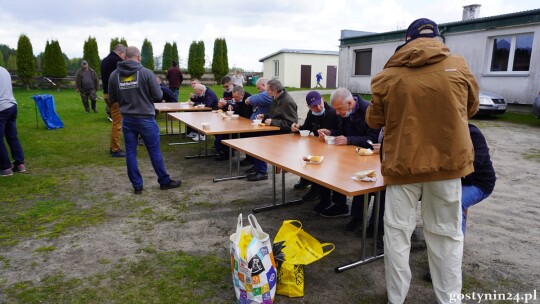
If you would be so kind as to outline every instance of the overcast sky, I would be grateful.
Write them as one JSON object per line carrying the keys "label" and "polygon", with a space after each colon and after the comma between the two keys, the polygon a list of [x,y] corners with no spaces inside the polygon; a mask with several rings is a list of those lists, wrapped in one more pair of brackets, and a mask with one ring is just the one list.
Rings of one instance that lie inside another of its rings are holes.
{"label": "overcast sky", "polygon": [[23,33],[30,37],[35,55],[43,52],[47,40],[58,40],[63,51],[69,58],[82,57],[84,41],[90,36],[96,37],[101,59],[108,54],[110,41],[114,37],[124,37],[129,45],[141,47],[144,39],[148,38],[153,44],[154,57],[162,53],[165,42],[177,42],[182,67],[186,66],[189,47],[192,41],[202,39],[205,43],[207,62],[212,59],[214,38],[224,37],[227,41],[230,68],[239,67],[247,70],[262,71],[262,64],[259,59],[281,49],[338,50],[340,31],[346,29],[375,32],[382,32],[404,29],[417,18],[426,17],[438,23],[460,21],[462,17],[462,5],[481,4],[480,17],[485,17],[540,8],[539,0],[467,0],[396,1],[392,0],[276,0],[268,1],[246,0],[221,1],[213,0],[192,1],[178,0],[160,0],[152,1],[134,0],[126,1],[94,0],[90,1],[56,0],[25,1],[21,0],[0,0],[0,43],[16,49],[19,35]]}

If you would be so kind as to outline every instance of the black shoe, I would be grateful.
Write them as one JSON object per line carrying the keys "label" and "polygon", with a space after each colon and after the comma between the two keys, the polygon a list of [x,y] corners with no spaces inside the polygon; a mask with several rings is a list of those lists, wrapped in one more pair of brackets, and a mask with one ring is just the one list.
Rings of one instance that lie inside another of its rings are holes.
{"label": "black shoe", "polygon": [[175,180],[171,180],[168,184],[160,185],[160,189],[162,190],[166,190],[170,189],[177,188],[181,185],[181,181],[180,180],[176,181]]}
{"label": "black shoe", "polygon": [[321,200],[313,209],[313,213],[318,214],[319,214],[322,212],[331,205],[331,202],[328,200],[324,200],[326,201]]}
{"label": "black shoe", "polygon": [[138,195],[142,194],[143,190],[143,186],[139,186],[141,187],[134,187],[134,194]]}
{"label": "black shoe", "polygon": [[215,157],[215,160],[218,161],[222,161],[229,160],[229,155],[224,153],[221,153]]}
{"label": "black shoe", "polygon": [[321,216],[330,218],[333,217],[339,217],[348,216],[349,214],[349,209],[347,205],[346,204],[342,204],[336,205],[338,204],[333,204],[320,213]]}
{"label": "black shoe", "polygon": [[358,218],[353,218],[346,224],[345,229],[348,231],[354,231],[360,227],[362,223],[362,220]]}
{"label": "black shoe", "polygon": [[252,167],[248,169],[244,171],[244,172],[248,174],[252,174],[257,172],[255,168],[256,167]]}
{"label": "black shoe", "polygon": [[256,181],[267,180],[268,178],[268,174],[265,172],[257,172],[257,173],[250,175],[247,178],[248,181]]}
{"label": "black shoe", "polygon": [[112,157],[118,158],[125,157],[125,154],[120,150],[116,152],[112,152],[110,153]]}
{"label": "black shoe", "polygon": [[307,201],[314,201],[320,199],[319,191],[312,188],[302,197],[302,200]]}
{"label": "black shoe", "polygon": [[244,159],[240,161],[240,166],[247,166],[252,165],[252,164],[251,160],[247,159]]}
{"label": "black shoe", "polygon": [[300,180],[294,185],[294,189],[299,190],[306,189],[310,184],[311,186],[311,182],[306,179],[302,178],[300,178]]}
{"label": "black shoe", "polygon": [[424,277],[424,279],[425,281],[432,282],[432,279],[430,271],[428,269],[428,271]]}

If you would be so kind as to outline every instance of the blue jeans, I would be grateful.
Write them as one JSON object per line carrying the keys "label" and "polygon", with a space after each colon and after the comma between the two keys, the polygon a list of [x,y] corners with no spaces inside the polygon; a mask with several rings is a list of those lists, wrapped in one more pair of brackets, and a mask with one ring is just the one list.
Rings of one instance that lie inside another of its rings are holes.
{"label": "blue jeans", "polygon": [[127,172],[133,187],[143,187],[143,181],[138,167],[137,156],[138,137],[141,136],[149,155],[153,167],[158,177],[158,183],[161,185],[165,185],[171,182],[171,180],[166,170],[161,153],[160,146],[159,128],[154,118],[137,118],[124,116],[122,120],[122,130],[124,135]]}
{"label": "blue jeans", "polygon": [[475,186],[471,185],[462,185],[462,229],[464,234],[466,230],[466,215],[465,211],[470,207],[474,205],[483,200],[489,196],[489,194],[485,194],[481,189]]}
{"label": "blue jeans", "polygon": [[262,173],[267,173],[267,163],[256,158],[252,158],[252,164],[256,171]]}
{"label": "blue jeans", "polygon": [[16,167],[20,164],[24,164],[24,154],[21,146],[18,139],[17,134],[16,122],[17,114],[17,104],[0,112],[0,170],[4,170],[8,169],[12,167],[6,146],[4,142],[4,136],[6,141],[10,148],[12,158],[14,159],[13,165]]}

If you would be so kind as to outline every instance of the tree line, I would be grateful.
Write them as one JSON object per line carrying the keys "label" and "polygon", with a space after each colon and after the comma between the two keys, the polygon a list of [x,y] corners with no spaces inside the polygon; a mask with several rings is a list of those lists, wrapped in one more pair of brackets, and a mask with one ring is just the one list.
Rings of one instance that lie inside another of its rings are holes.
{"label": "tree line", "polygon": [[[34,56],[31,42],[28,36],[20,34],[16,50],[0,43],[0,65],[12,72],[16,72],[21,82],[28,88],[32,85],[34,76],[42,76],[52,78],[64,78],[78,70],[83,59],[88,61],[90,67],[100,76],[100,60],[98,49],[98,45],[95,37],[89,36],[83,47],[83,57],[69,59],[62,51],[58,40],[47,40],[44,52]],[[145,38],[141,48],[141,64],[147,68],[155,71],[158,67],[163,73],[171,66],[173,61],[179,64],[178,45],[174,42],[166,42],[161,56],[154,57],[152,42]],[[216,38],[214,43],[213,56],[211,64],[211,70],[217,82],[229,72],[227,46],[225,38]],[[190,44],[187,65],[187,72],[194,78],[201,78],[205,71],[205,47],[203,41],[194,41]],[[128,46],[126,39],[117,37],[110,40],[110,51],[119,43]]]}

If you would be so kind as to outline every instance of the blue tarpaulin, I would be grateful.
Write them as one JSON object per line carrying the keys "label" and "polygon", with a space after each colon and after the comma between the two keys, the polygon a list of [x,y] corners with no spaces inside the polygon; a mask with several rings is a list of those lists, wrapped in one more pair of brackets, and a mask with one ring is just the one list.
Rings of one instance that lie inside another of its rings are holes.
{"label": "blue tarpaulin", "polygon": [[54,98],[52,95],[44,94],[42,95],[36,95],[32,96],[38,108],[44,123],[49,130],[54,129],[62,128],[65,126],[56,112],[55,107]]}

